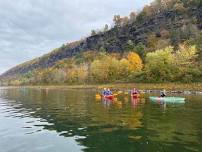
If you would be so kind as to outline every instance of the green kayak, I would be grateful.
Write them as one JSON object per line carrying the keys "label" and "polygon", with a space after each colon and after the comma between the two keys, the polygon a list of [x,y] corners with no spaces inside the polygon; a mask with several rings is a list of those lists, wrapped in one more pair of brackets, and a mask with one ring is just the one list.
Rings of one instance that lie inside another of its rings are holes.
{"label": "green kayak", "polygon": [[150,100],[156,102],[160,102],[175,103],[185,103],[185,98],[179,97],[150,97]]}

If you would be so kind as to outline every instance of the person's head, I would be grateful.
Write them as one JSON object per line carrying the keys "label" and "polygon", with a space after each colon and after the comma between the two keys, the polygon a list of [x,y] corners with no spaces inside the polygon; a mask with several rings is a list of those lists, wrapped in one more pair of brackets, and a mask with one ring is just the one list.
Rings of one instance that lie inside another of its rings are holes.
{"label": "person's head", "polygon": [[109,87],[107,90],[110,91]]}
{"label": "person's head", "polygon": [[132,90],[136,90],[136,88],[135,88]]}
{"label": "person's head", "polygon": [[108,89],[104,88],[104,92],[105,91]]}

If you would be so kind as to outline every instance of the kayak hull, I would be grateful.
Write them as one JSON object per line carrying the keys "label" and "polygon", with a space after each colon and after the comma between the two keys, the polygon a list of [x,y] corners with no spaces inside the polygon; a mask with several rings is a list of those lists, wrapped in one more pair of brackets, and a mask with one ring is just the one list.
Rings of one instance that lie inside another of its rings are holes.
{"label": "kayak hull", "polygon": [[140,96],[140,94],[132,94],[130,95],[134,98],[139,98]]}
{"label": "kayak hull", "polygon": [[114,99],[114,95],[102,95],[102,97],[106,99],[113,100]]}
{"label": "kayak hull", "polygon": [[174,103],[185,103],[185,98],[179,97],[150,97],[150,100],[155,102],[159,102]]}

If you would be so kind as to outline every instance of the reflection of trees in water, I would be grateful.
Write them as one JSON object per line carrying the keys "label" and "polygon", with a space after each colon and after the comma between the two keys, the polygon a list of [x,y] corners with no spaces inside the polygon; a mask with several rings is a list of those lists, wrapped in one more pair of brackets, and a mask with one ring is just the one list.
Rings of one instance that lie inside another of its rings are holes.
{"label": "reflection of trees in water", "polygon": [[[79,143],[87,147],[86,151],[92,151],[95,149],[99,151],[99,149],[110,149],[110,147],[106,147],[103,145],[108,144],[113,150],[117,148],[117,151],[123,150],[122,147],[127,149],[134,146],[132,146],[137,135],[139,137],[138,131],[142,126],[140,119],[142,118],[142,114],[141,110],[135,110],[129,106],[130,101],[127,106],[123,106],[119,107],[121,101],[117,101],[108,108],[101,105],[103,103],[95,101],[94,96],[94,92],[90,91],[70,91],[39,89],[12,89],[7,91],[6,95],[8,99],[17,101],[14,104],[18,105],[19,112],[25,111],[23,112],[30,115],[28,117],[40,118],[47,121],[49,124],[39,123],[37,126],[43,127],[43,129],[51,130],[55,130],[62,136],[68,137],[77,136],[83,136],[86,138],[76,139]],[[127,148],[125,147],[128,145],[129,147]]]}
{"label": "reflection of trees in water", "polygon": [[[121,128],[117,128],[116,130],[108,131],[100,131],[97,128],[95,132],[91,131],[89,132],[89,136],[85,139],[80,139],[76,141],[78,141],[83,145],[87,146],[87,148],[83,150],[87,152],[105,152],[112,151],[117,152],[121,152],[128,151],[126,152],[134,151],[138,151],[138,148],[140,151],[140,146],[139,141],[141,140],[135,140],[128,137],[140,134],[138,130],[127,129]],[[92,130],[94,129],[90,128],[88,128]]]}
{"label": "reflection of trees in water", "polygon": [[[114,100],[102,99],[101,102],[104,106],[104,111],[100,113],[95,111],[102,111],[103,109],[102,110],[100,109],[95,110],[94,114],[96,114],[95,117],[98,120],[102,120],[100,121],[106,124],[116,125],[128,128],[129,129],[134,129],[141,128],[142,126],[141,119],[143,114],[141,109],[137,109],[135,111],[133,106],[132,108],[131,104],[133,102],[124,101],[126,100],[125,96],[124,98],[115,98]],[[100,108],[100,106],[97,107]],[[118,100],[119,99],[121,100]]]}
{"label": "reflection of trees in water", "polygon": [[[173,105],[167,105],[166,109],[162,110],[161,106],[154,104],[150,104],[143,99],[133,100],[125,96],[116,101],[110,103],[104,103],[101,101],[95,101],[95,94],[90,90],[86,91],[76,90],[78,91],[73,91],[30,89],[12,89],[0,95],[13,101],[9,106],[14,106],[15,110],[21,113],[25,113],[30,116],[28,117],[41,118],[49,123],[44,124],[40,124],[44,129],[57,131],[62,136],[68,137],[77,136],[86,137],[75,139],[78,143],[86,147],[85,151],[89,152],[94,151],[117,151],[115,152],[124,151],[164,151],[165,149],[168,151],[193,151],[196,145],[199,144],[201,128],[197,128],[201,123],[200,111],[194,111],[193,109],[201,108],[201,103],[196,106],[198,107],[192,107],[192,105],[179,106]],[[193,148],[190,150],[185,147]]]}
{"label": "reflection of trees in water", "polygon": [[197,124],[199,121],[199,115],[193,112],[189,111],[190,109],[185,110],[185,106],[183,105],[166,104],[158,104],[154,105],[152,105],[156,107],[151,109],[151,104],[149,108],[145,108],[144,115],[144,125],[149,132],[149,134],[147,140],[152,143],[157,143],[159,144],[161,148],[167,149],[169,151],[175,151],[178,149],[185,151],[193,151],[197,150],[195,149],[199,143],[198,129],[199,129]]}

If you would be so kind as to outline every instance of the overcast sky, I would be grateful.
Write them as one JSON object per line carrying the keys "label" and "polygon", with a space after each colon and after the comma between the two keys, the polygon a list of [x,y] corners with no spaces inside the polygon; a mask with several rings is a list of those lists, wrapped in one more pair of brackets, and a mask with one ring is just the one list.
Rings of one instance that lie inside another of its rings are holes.
{"label": "overcast sky", "polygon": [[123,16],[129,15],[130,12],[136,10],[140,10],[143,6],[152,0],[71,0],[4,0],[0,0],[0,74],[12,67],[23,62],[42,55],[45,53],[49,52],[53,49],[58,47],[65,43],[80,39],[89,35],[92,28],[93,29],[101,29],[106,23],[111,25],[114,14],[119,14]]}

